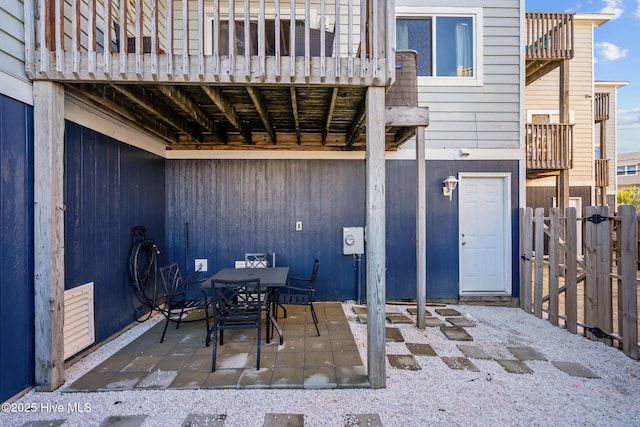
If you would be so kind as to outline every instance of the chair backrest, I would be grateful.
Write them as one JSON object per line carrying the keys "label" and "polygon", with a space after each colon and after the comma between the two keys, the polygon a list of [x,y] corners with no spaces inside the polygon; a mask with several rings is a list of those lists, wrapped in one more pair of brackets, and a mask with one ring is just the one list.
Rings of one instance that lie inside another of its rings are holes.
{"label": "chair backrest", "polygon": [[184,289],[184,282],[181,275],[178,263],[171,263],[160,268],[163,283],[166,293],[170,293],[178,291]]}
{"label": "chair backrest", "polygon": [[261,253],[245,253],[245,268],[260,268],[275,267],[275,252],[269,253],[263,252]]}
{"label": "chair backrest", "polygon": [[310,288],[314,288],[315,286],[315,282],[317,277],[319,266],[319,260],[316,258],[314,261],[314,263],[311,276],[309,280],[310,282]]}
{"label": "chair backrest", "polygon": [[220,319],[235,320],[235,321],[252,318],[260,315],[264,302],[265,295],[262,291],[259,278],[248,280],[215,280],[211,282],[212,292],[213,304],[217,311],[217,317]]}

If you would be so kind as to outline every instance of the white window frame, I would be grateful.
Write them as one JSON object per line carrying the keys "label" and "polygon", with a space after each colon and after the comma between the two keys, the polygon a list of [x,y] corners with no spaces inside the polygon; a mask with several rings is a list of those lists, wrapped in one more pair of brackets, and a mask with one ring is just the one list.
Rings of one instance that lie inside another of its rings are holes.
{"label": "white window frame", "polygon": [[[554,115],[559,117],[559,109],[552,110],[554,109],[547,109],[541,110],[529,109],[526,111],[527,119],[527,123],[531,123],[533,115],[548,115],[550,119],[549,123],[553,123],[558,124],[559,122],[555,120],[551,121]],[[575,124],[575,110],[569,110],[569,124]]]}
{"label": "white window frame", "polygon": [[[434,8],[405,6],[397,6],[395,12],[395,19],[437,18],[440,17],[472,17],[473,25],[473,62],[474,76],[469,77],[449,76],[418,76],[418,84],[426,86],[483,86],[483,80],[483,8],[467,8],[445,7]],[[434,35],[432,39],[432,50],[435,56],[436,37],[435,34],[436,26],[432,24],[432,32]],[[434,71],[437,65],[435,59],[432,63]]]}
{"label": "white window frame", "polygon": [[[638,165],[634,164],[629,164],[631,165],[619,165],[617,166],[616,175],[619,176],[634,176],[638,175]],[[618,172],[622,171],[618,170],[621,168],[625,168],[622,174]],[[634,168],[631,172],[630,168]]]}

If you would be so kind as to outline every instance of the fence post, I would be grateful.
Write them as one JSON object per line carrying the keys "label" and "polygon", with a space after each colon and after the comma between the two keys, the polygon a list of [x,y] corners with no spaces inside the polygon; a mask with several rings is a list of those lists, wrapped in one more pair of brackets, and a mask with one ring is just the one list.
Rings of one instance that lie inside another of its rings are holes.
{"label": "fence post", "polygon": [[543,283],[544,243],[544,208],[536,208],[534,218],[535,227],[534,231],[535,245],[535,268],[534,301],[534,315],[539,318],[542,318],[543,292]]}
{"label": "fence post", "polygon": [[558,326],[559,293],[559,275],[560,253],[559,241],[560,239],[559,208],[551,208],[549,218],[549,269],[548,289],[549,295],[549,320],[551,324]]}
{"label": "fence post", "polygon": [[520,223],[521,231],[520,235],[521,251],[521,261],[520,304],[521,308],[531,315],[532,309],[532,270],[533,248],[533,209],[529,207],[520,210]]}
{"label": "fence post", "polygon": [[637,237],[637,213],[634,206],[619,206],[619,212],[621,223],[619,229],[618,243],[620,248],[621,256],[621,279],[622,283],[621,290],[622,312],[618,315],[622,317],[622,329],[619,334],[622,336],[623,352],[630,357],[637,360],[638,356],[637,297],[637,281],[636,276],[637,263],[636,265],[638,244]]}
{"label": "fence post", "polygon": [[577,333],[577,237],[577,223],[576,210],[573,206],[566,209],[565,230],[566,260],[565,285],[566,289],[565,294],[565,303],[566,325],[568,332],[575,334]]}
{"label": "fence post", "polygon": [[[585,241],[584,246],[585,268],[584,303],[584,323],[588,326],[595,326],[597,322],[597,286],[595,278],[596,276],[596,226],[593,222],[585,221]],[[596,213],[596,207],[585,207],[584,217],[588,218]],[[584,334],[591,339],[596,339],[589,331]]]}
{"label": "fence post", "polygon": [[[596,225],[597,243],[596,255],[597,263],[596,273],[597,291],[597,324],[588,326],[596,326],[609,335],[612,331],[612,291],[611,268],[611,243],[612,235],[611,231],[612,221],[606,220]],[[609,206],[598,206],[598,213],[604,217],[608,217],[609,213]],[[610,345],[612,344],[610,339],[604,338],[600,340]]]}

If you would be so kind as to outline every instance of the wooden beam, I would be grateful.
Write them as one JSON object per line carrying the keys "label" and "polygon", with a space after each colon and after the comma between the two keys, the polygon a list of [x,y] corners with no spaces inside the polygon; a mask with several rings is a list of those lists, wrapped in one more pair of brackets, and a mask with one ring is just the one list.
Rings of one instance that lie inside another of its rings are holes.
{"label": "wooden beam", "polygon": [[[348,148],[352,146],[355,141],[365,128],[366,111],[367,109],[366,100],[360,104],[354,116],[349,128],[346,134],[346,145]],[[384,124],[384,117],[380,117],[381,120]]]}
{"label": "wooden beam", "polygon": [[291,100],[292,112],[296,134],[298,144],[300,144],[300,134],[301,136],[300,127],[300,123],[298,109],[297,92],[295,87],[290,87],[290,96]]}
{"label": "wooden beam", "polygon": [[271,139],[272,144],[276,144],[277,140],[275,130],[268,115],[266,107],[258,89],[248,85],[246,89],[263,123]]}
{"label": "wooden beam", "polygon": [[131,85],[110,85],[112,89],[122,94],[134,104],[164,122],[197,141],[202,141],[202,137],[201,133],[194,129],[189,123],[184,120],[177,114],[165,106],[153,100],[146,94],[143,88],[142,93],[136,92]]}
{"label": "wooden beam", "polygon": [[387,106],[385,110],[385,123],[387,126],[398,127],[428,126],[429,122],[429,111],[428,107],[398,106]]}
{"label": "wooden beam", "polygon": [[335,109],[337,99],[338,91],[338,87],[332,88],[332,92],[328,108],[327,109],[327,114],[325,119],[325,123],[322,134],[322,144],[325,145],[326,141]]}
{"label": "wooden beam", "polygon": [[166,96],[177,106],[181,109],[201,126],[208,131],[214,134],[218,138],[226,142],[228,139],[226,132],[216,126],[213,120],[182,90],[176,86],[159,85],[158,89]]}
{"label": "wooden beam", "polygon": [[415,149],[416,157],[416,209],[416,279],[417,327],[421,329],[425,329],[426,303],[426,192],[425,149],[425,126],[419,126],[416,131],[416,145]]}
{"label": "wooden beam", "polygon": [[366,104],[366,220],[366,283],[367,305],[367,349],[368,371],[370,387],[374,389],[384,388],[386,383],[385,322],[385,305],[386,301],[385,280],[386,271],[385,265],[385,137],[384,116],[385,94],[385,88],[379,87],[371,87],[367,89]]}
{"label": "wooden beam", "polygon": [[63,327],[64,319],[64,170],[64,88],[60,83],[33,81],[34,109],[34,310],[35,332],[35,383],[42,391],[53,391],[63,384],[65,379]]}
{"label": "wooden beam", "polygon": [[202,89],[211,100],[224,115],[230,123],[231,125],[235,127],[248,144],[252,144],[252,137],[251,130],[248,125],[244,123],[235,108],[224,95],[219,87],[202,86]]}

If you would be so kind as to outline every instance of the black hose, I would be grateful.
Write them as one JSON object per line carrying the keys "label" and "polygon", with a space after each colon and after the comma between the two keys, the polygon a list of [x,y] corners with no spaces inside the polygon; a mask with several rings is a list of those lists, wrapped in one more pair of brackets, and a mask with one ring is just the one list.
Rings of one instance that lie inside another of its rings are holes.
{"label": "black hose", "polygon": [[132,239],[133,243],[130,254],[129,261],[129,271],[133,287],[137,297],[143,305],[135,309],[134,316],[138,321],[138,313],[145,308],[149,310],[147,317],[139,321],[144,321],[151,317],[153,311],[158,309],[157,298],[157,256],[160,252],[152,239],[147,239],[145,229],[141,226],[136,226],[132,231]]}

